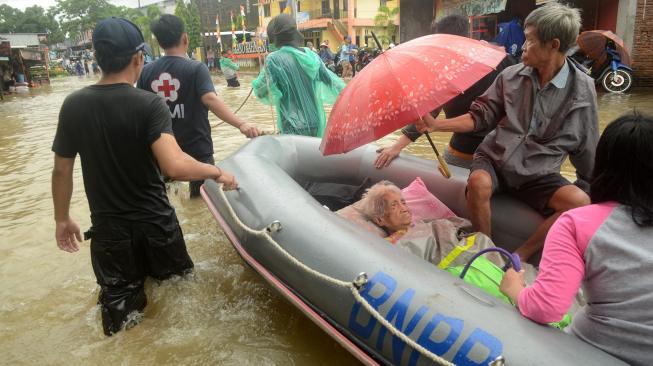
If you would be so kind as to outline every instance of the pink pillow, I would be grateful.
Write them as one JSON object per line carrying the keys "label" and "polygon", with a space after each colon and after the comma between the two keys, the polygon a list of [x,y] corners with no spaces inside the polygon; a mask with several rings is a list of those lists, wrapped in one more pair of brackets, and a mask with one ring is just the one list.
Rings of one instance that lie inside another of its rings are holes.
{"label": "pink pillow", "polygon": [[402,190],[403,197],[406,201],[406,203],[412,214],[412,221],[414,225],[424,219],[429,220],[443,219],[456,216],[448,207],[432,194],[428,190],[421,178],[417,177],[413,182]]}

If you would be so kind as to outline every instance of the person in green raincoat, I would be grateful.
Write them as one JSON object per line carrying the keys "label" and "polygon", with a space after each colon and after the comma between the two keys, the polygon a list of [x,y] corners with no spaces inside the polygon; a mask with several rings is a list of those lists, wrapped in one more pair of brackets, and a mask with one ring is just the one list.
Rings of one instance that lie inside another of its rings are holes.
{"label": "person in green raincoat", "polygon": [[278,127],[282,134],[291,134],[322,137],[326,126],[326,118],[323,103],[333,104],[346,84],[328,69],[316,53],[305,47],[299,47],[303,42],[303,38],[297,29],[295,20],[287,14],[281,14],[270,21],[267,31],[270,42],[278,49],[266,56],[265,65],[258,77],[252,84],[255,96],[265,104],[274,105],[278,114],[277,123]]}
{"label": "person in green raincoat", "polygon": [[231,55],[231,51],[227,49],[222,51],[222,56],[220,60],[220,67],[227,82],[228,87],[240,87],[236,71],[239,71],[239,66],[232,61],[230,57]]}

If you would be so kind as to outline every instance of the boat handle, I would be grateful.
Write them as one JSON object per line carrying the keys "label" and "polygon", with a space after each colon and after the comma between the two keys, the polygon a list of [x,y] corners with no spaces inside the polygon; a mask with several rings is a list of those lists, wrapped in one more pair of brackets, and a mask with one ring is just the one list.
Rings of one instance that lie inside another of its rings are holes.
{"label": "boat handle", "polygon": [[482,303],[486,305],[494,307],[495,303],[494,302],[483,298],[474,293],[469,289],[465,287],[464,288],[464,284],[462,285],[458,285],[461,290],[470,296]]}
{"label": "boat handle", "polygon": [[501,355],[489,363],[489,366],[504,366],[506,362],[505,358]]}
{"label": "boat handle", "polygon": [[275,233],[281,231],[282,229],[282,225],[279,220],[275,220],[266,227],[266,231],[271,234],[271,233]]}

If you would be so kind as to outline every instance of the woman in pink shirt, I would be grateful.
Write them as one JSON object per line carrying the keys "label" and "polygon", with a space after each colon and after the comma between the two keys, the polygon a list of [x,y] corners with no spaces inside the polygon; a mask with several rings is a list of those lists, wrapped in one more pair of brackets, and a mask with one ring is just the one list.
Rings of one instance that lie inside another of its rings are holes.
{"label": "woman in pink shirt", "polygon": [[590,195],[594,204],[565,212],[552,226],[547,236],[538,276],[533,285],[525,288],[523,274],[508,269],[501,284],[501,291],[517,304],[522,315],[540,323],[558,322],[568,310],[581,285],[588,303],[573,316],[572,324],[566,331],[601,349],[633,365],[653,365],[653,256],[653,118],[635,113],[622,116],[608,125],[598,143]]}

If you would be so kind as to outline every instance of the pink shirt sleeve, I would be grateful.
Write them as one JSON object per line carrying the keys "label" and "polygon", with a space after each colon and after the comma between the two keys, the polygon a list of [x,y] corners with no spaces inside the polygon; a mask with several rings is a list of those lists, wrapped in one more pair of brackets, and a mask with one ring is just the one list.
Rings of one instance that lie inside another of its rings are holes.
{"label": "pink shirt sleeve", "polygon": [[519,311],[526,317],[540,323],[558,322],[569,309],[579,289],[585,273],[584,252],[594,234],[609,215],[617,204],[613,203],[606,203],[587,206],[569,211],[560,216],[551,228],[546,238],[539,273],[534,283],[520,292],[518,299]]}

